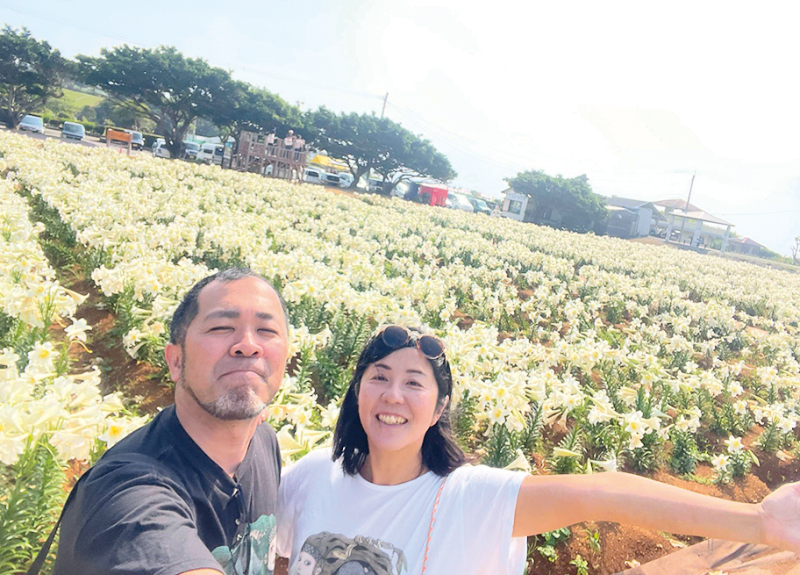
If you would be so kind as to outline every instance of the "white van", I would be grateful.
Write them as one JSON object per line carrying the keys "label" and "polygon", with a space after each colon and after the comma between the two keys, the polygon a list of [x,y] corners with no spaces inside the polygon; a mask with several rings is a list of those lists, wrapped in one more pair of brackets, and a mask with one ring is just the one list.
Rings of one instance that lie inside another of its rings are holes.
{"label": "white van", "polygon": [[170,158],[171,156],[169,151],[166,147],[166,141],[162,138],[157,138],[157,140],[153,143],[152,148],[153,157]]}
{"label": "white van", "polygon": [[221,165],[224,154],[225,146],[222,144],[204,143],[197,152],[196,159],[199,162],[203,162],[211,164]]}
{"label": "white van", "polygon": [[337,174],[340,180],[340,186],[344,188],[351,186],[353,182],[353,178],[352,174],[345,172],[341,172]]}
{"label": "white van", "polygon": [[325,184],[324,179],[323,179],[325,172],[316,168],[310,168],[306,167],[304,173],[304,181],[309,183],[318,184]]}
{"label": "white van", "polygon": [[323,183],[328,186],[339,187],[341,186],[341,182],[340,177],[336,174],[327,173],[323,173],[322,176]]}

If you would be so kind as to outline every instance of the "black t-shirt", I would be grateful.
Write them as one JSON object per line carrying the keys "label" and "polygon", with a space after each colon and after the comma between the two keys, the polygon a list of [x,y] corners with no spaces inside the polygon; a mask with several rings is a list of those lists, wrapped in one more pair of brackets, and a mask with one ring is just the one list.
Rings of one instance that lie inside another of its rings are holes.
{"label": "black t-shirt", "polygon": [[173,406],[164,410],[151,422],[121,441],[107,452],[80,483],[63,516],[54,575],[107,575],[138,574],[171,575],[194,569],[207,568],[221,570],[230,575],[268,575],[272,573],[270,548],[275,535],[275,513],[280,472],[280,457],[275,432],[266,423],[258,426],[245,457],[232,478],[203,452],[180,425]]}

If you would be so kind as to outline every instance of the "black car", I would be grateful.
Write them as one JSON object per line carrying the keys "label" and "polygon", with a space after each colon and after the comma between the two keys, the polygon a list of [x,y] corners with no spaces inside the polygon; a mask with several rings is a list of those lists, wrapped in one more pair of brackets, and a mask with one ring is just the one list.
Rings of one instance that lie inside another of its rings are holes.
{"label": "black car", "polygon": [[131,142],[131,147],[136,150],[142,150],[144,147],[144,141],[142,133],[137,131],[126,129],[125,132],[131,134],[132,137]]}

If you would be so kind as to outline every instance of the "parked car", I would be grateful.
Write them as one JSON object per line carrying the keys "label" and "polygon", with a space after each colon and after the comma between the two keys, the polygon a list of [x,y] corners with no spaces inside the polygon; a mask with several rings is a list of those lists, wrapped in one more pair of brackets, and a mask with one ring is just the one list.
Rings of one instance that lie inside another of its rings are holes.
{"label": "parked car", "polygon": [[492,211],[489,207],[484,200],[471,196],[466,196],[467,199],[472,205],[475,213],[484,213],[482,214],[490,215]]}
{"label": "parked car", "polygon": [[367,181],[367,187],[368,191],[373,192],[377,192],[379,193],[383,191],[384,187],[384,183],[382,179],[370,178]]}
{"label": "parked car", "polygon": [[203,143],[196,155],[196,160],[210,164],[221,165],[224,154],[225,148],[224,144]]}
{"label": "parked car", "polygon": [[166,147],[166,141],[162,138],[158,138],[153,144],[152,149],[152,153],[154,157],[168,158],[172,157],[169,151]]}
{"label": "parked car", "polygon": [[339,176],[340,175],[323,172],[321,176],[324,184],[330,186],[341,187],[341,180]]}
{"label": "parked car", "polygon": [[63,138],[79,140],[80,141],[84,139],[86,134],[84,126],[82,124],[74,122],[67,122],[69,121],[63,123],[62,127],[61,136]]}
{"label": "parked car", "polygon": [[30,131],[39,133],[44,134],[44,124],[42,118],[38,116],[30,115],[26,115],[22,120],[18,126],[19,131]]}
{"label": "parked car", "polygon": [[182,143],[181,154],[181,158],[195,160],[200,149],[200,144],[195,142],[185,141]]}
{"label": "parked car", "polygon": [[344,188],[351,186],[353,182],[353,178],[352,174],[345,172],[339,172],[338,176],[340,180],[340,186]]}
{"label": "parked car", "polygon": [[131,146],[133,149],[140,150],[144,149],[144,139],[142,133],[134,130],[125,129],[124,131],[132,135]]}
{"label": "parked car", "polygon": [[304,173],[304,181],[309,183],[320,184],[324,184],[323,176],[324,172],[316,168],[305,168]]}
{"label": "parked car", "polygon": [[468,212],[475,212],[473,206],[465,196],[450,192],[452,193],[448,193],[446,200],[446,207],[453,209],[459,209]]}

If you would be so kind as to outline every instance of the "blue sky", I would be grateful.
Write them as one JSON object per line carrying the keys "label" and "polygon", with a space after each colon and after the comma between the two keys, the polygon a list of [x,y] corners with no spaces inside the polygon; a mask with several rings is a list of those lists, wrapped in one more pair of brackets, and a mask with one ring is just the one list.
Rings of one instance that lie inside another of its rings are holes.
{"label": "blue sky", "polygon": [[734,229],[785,255],[800,230],[800,125],[796,58],[800,44],[795,28],[799,11],[788,2],[764,2],[756,6],[726,2],[565,2],[372,0],[243,1],[102,2],[94,0],[0,0],[0,18],[14,27],[25,26],[68,56],[99,53],[99,49],[125,43],[147,47],[174,45],[185,54],[230,70],[235,77],[264,87],[307,109],[324,105],[336,111],[379,112],[388,91],[387,116],[429,139],[449,157],[459,175],[456,184],[495,197],[505,186],[503,179],[530,168],[571,177],[586,173],[597,193],[651,200],[686,197],[692,174],[696,172],[692,203],[737,225]]}

